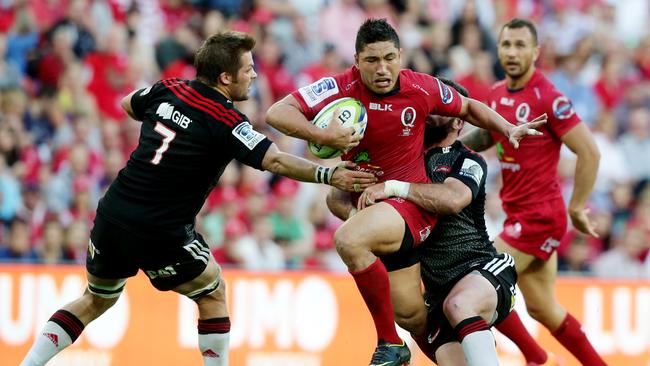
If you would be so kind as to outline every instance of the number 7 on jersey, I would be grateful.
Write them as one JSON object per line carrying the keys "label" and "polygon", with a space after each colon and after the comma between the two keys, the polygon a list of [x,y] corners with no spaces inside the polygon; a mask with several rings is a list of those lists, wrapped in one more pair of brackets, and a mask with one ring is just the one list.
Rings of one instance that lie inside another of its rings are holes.
{"label": "number 7 on jersey", "polygon": [[176,137],[176,133],[171,129],[167,127],[163,124],[158,121],[153,129],[164,137],[163,138],[161,145],[155,152],[155,154],[151,161],[152,164],[157,165],[160,163],[163,154],[167,151],[172,140]]}

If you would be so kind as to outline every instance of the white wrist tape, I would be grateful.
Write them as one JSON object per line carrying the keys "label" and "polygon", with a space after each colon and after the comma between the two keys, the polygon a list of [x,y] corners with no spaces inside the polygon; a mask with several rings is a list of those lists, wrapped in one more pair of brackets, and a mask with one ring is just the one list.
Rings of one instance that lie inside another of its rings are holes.
{"label": "white wrist tape", "polygon": [[318,183],[331,184],[331,180],[335,170],[339,167],[337,166],[330,168],[322,166],[318,166],[315,171],[315,181]]}
{"label": "white wrist tape", "polygon": [[384,189],[384,193],[389,197],[394,197],[407,198],[410,188],[410,183],[396,180],[389,180],[384,182],[385,186]]}

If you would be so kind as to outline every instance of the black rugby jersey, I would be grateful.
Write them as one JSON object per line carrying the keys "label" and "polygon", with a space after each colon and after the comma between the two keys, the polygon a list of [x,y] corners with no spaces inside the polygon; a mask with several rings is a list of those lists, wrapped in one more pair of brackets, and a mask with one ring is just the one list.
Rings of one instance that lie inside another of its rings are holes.
{"label": "black rugby jersey", "polygon": [[456,215],[440,215],[436,225],[427,240],[419,246],[422,276],[424,283],[429,291],[437,286],[442,286],[461,275],[466,273],[472,268],[495,256],[496,250],[490,240],[486,230],[484,218],[485,192],[485,181],[487,174],[487,166],[483,158],[463,145],[459,140],[450,146],[442,148],[432,148],[426,154],[425,159],[427,174],[433,183],[443,183],[448,176],[459,179],[471,189],[473,198],[471,203]]}
{"label": "black rugby jersey", "polygon": [[246,116],[238,111],[231,101],[215,90],[196,80],[167,79],[158,82],[149,88],[139,90],[132,96],[131,106],[136,117],[142,122],[138,145],[98,205],[98,213],[117,224],[140,231],[152,230],[156,233],[175,233],[193,223],[208,194],[215,185],[227,165],[234,159],[260,170],[263,158],[271,143],[264,135],[254,131]]}

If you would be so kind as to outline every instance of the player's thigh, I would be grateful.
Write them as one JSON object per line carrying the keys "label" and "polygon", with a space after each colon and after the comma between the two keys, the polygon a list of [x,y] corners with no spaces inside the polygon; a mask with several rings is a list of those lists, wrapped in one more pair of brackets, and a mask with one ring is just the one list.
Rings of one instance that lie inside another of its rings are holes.
{"label": "player's thigh", "polygon": [[426,319],[427,313],[422,292],[420,276],[420,264],[418,263],[409,267],[389,272],[391,299],[394,308],[395,318],[398,325],[411,333],[422,334],[426,331]]}
{"label": "player's thigh", "polygon": [[482,317],[487,322],[491,322],[495,312],[498,300],[497,293],[492,283],[477,271],[473,271],[459,280],[454,286],[446,298],[443,304],[443,309],[446,317],[454,327],[463,320],[478,315]]}
{"label": "player's thigh", "polygon": [[458,342],[450,342],[444,344],[437,349],[435,353],[436,358],[438,366],[465,366],[467,365],[461,344]]}
{"label": "player's thigh", "polygon": [[384,202],[381,202],[364,209],[360,211],[350,218],[336,231],[334,239],[338,250],[342,247],[358,247],[370,250],[377,255],[388,254],[397,251],[401,245],[405,230],[405,221],[394,207]]}
{"label": "player's thigh", "polygon": [[530,267],[532,263],[539,259],[534,256],[524,252],[510,245],[501,238],[497,236],[494,241],[494,244],[498,252],[503,253],[508,253],[513,257],[515,261],[515,265],[517,273],[521,273],[525,271]]}

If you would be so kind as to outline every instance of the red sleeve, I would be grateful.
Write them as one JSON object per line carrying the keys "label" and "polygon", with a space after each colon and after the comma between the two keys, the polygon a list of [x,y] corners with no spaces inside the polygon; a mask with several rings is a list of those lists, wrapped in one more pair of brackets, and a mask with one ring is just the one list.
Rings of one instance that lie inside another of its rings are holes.
{"label": "red sleeve", "polygon": [[546,100],[548,110],[551,112],[547,113],[548,119],[547,127],[558,137],[561,137],[582,121],[581,120],[575,111],[570,99],[555,89],[551,89],[547,95],[550,97]]}
{"label": "red sleeve", "polygon": [[351,71],[349,70],[342,74],[339,74],[333,77],[325,77],[318,80],[311,84],[302,87],[295,91],[291,94],[300,104],[307,119],[311,120],[322,108],[332,101],[344,97],[348,93],[344,93],[342,86],[348,84],[351,77]]}
{"label": "red sleeve", "polygon": [[429,99],[431,113],[446,116],[451,116],[455,117],[460,114],[462,103],[461,95],[453,88],[445,84],[435,77],[429,77],[433,80],[430,81],[431,85],[431,91],[428,99]]}

